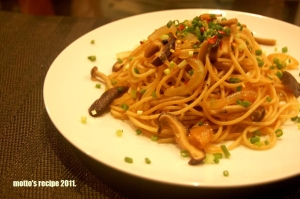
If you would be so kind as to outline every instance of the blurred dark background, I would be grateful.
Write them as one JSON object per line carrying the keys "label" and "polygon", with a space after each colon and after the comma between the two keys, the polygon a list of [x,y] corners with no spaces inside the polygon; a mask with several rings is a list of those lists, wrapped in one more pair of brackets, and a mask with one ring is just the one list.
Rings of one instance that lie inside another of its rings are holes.
{"label": "blurred dark background", "polygon": [[185,8],[207,8],[222,9],[242,11],[263,15],[282,20],[300,26],[300,5],[299,0],[0,0],[0,10],[10,11],[36,15],[58,15],[69,16],[92,17],[103,17],[110,21],[113,21],[122,18],[142,13],[161,10]]}

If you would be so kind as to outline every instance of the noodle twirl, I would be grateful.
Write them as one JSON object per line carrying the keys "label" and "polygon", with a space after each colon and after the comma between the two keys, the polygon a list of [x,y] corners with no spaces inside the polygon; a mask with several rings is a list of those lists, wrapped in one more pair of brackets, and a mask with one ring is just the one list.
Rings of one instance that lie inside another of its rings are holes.
{"label": "noodle twirl", "polygon": [[[108,91],[114,88],[117,97],[112,97],[108,106],[111,114],[118,119],[127,120],[146,136],[158,136],[158,142],[177,142],[182,149],[187,151],[191,154],[201,150],[204,154],[222,152],[221,145],[227,144],[229,150],[241,145],[257,150],[264,150],[275,146],[277,138],[282,135],[281,127],[286,120],[297,116],[299,111],[298,102],[290,87],[283,84],[281,79],[285,71],[297,68],[299,62],[285,52],[267,55],[263,51],[260,45],[276,45],[276,40],[255,37],[245,24],[240,23],[237,18],[225,19],[221,15],[209,14],[203,14],[192,19],[181,22],[174,20],[157,29],[133,51],[120,53],[112,73],[107,76],[98,71],[97,75],[107,86]],[[119,88],[126,88],[121,95],[117,95]]]}

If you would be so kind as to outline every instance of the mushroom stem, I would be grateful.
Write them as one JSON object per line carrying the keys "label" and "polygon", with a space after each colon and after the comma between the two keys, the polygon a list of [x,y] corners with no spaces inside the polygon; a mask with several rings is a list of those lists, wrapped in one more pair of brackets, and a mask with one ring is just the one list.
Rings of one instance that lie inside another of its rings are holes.
{"label": "mushroom stem", "polygon": [[161,132],[163,128],[170,128],[173,130],[175,137],[176,143],[182,148],[180,149],[186,150],[189,152],[191,159],[189,162],[190,165],[194,165],[199,164],[204,160],[206,156],[204,151],[197,148],[190,143],[188,139],[188,132],[187,130],[181,122],[173,115],[172,114],[163,112],[159,115],[158,120],[159,126],[158,133],[160,133]]}
{"label": "mushroom stem", "polygon": [[98,70],[98,69],[95,65],[91,70],[91,76],[92,80],[97,80],[95,79],[99,78],[104,81],[107,86],[108,89],[113,88],[113,87],[110,80],[109,79],[106,75],[99,71]]}

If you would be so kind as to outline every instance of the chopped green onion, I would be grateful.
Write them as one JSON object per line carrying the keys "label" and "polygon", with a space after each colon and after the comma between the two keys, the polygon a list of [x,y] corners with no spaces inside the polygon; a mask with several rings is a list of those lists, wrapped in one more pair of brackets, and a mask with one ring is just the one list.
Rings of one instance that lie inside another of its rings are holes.
{"label": "chopped green onion", "polygon": [[264,63],[258,56],[256,59],[259,67],[261,67],[265,64]]}
{"label": "chopped green onion", "polygon": [[260,50],[255,50],[255,55],[262,55],[262,50],[258,49]]}
{"label": "chopped green onion", "polygon": [[156,95],[156,91],[153,91],[152,93],[152,97],[154,98],[158,97]]}
{"label": "chopped green onion", "polygon": [[146,91],[146,89],[141,89],[140,92],[142,94],[144,94]]}
{"label": "chopped green onion", "polygon": [[293,121],[294,121],[298,120],[298,116],[296,116],[290,119]]}
{"label": "chopped green onion", "polygon": [[137,74],[139,74],[139,72],[138,68],[134,68],[134,72]]}
{"label": "chopped green onion", "polygon": [[287,53],[288,52],[288,48],[287,47],[283,47],[282,49],[282,53]]}
{"label": "chopped green onion", "polygon": [[154,135],[151,137],[152,142],[153,141],[157,141],[158,140],[158,136]]}
{"label": "chopped green onion", "polygon": [[194,71],[193,69],[192,69],[188,71],[188,73],[191,77],[193,75]]}
{"label": "chopped green onion", "polygon": [[90,55],[92,56],[88,56],[88,59],[93,62],[96,61],[96,56],[94,55]]}
{"label": "chopped green onion", "polygon": [[219,163],[219,159],[217,158],[216,157],[213,161],[217,164]]}
{"label": "chopped green onion", "polygon": [[201,120],[198,124],[198,126],[202,126],[203,124],[203,122]]}
{"label": "chopped green onion", "polygon": [[117,62],[120,63],[124,62],[123,61],[121,58],[117,58]]}
{"label": "chopped green onion", "polygon": [[300,123],[300,117],[298,117],[297,122],[298,123]]}
{"label": "chopped green onion", "polygon": [[230,153],[226,146],[227,145],[220,145],[221,149],[223,152],[226,158],[229,158],[231,154]]}
{"label": "chopped green onion", "polygon": [[258,146],[262,146],[263,145],[262,142],[258,141],[259,142],[255,142],[254,145]]}
{"label": "chopped green onion", "polygon": [[101,84],[96,84],[95,87],[97,88],[101,88]]}
{"label": "chopped green onion", "polygon": [[172,71],[168,68],[164,70],[165,75],[169,75],[171,72]]}
{"label": "chopped green onion", "polygon": [[260,136],[261,135],[261,131],[259,130],[257,130],[253,132],[253,136]]}
{"label": "chopped green onion", "polygon": [[240,79],[238,78],[230,78],[229,81],[231,83],[239,83],[240,81]]}
{"label": "chopped green onion", "polygon": [[270,141],[266,140],[264,141],[265,145],[268,145],[270,143],[268,142]]}
{"label": "chopped green onion", "polygon": [[182,60],[178,65],[179,68],[182,68],[187,65],[187,61],[186,60]]}
{"label": "chopped green onion", "polygon": [[251,137],[250,140],[251,143],[254,144],[257,142],[260,142],[260,137],[258,136],[253,136],[255,137]]}
{"label": "chopped green onion", "polygon": [[244,101],[238,99],[236,102],[237,104],[242,106],[245,107],[250,107],[248,106],[252,105],[252,103],[248,101],[244,100]]}
{"label": "chopped green onion", "polygon": [[117,91],[120,92],[124,89],[121,87],[117,87]]}
{"label": "chopped green onion", "polygon": [[151,164],[151,160],[150,159],[146,157],[145,160],[146,164]]}
{"label": "chopped green onion", "polygon": [[167,27],[170,28],[172,26],[173,22],[171,20],[167,23]]}
{"label": "chopped green onion", "polygon": [[225,177],[229,176],[229,173],[226,169],[224,172],[223,170],[223,174]]}
{"label": "chopped green onion", "polygon": [[272,98],[268,96],[266,97],[266,101],[271,102],[272,100]]}
{"label": "chopped green onion", "polygon": [[214,161],[215,157],[211,154],[206,154],[206,156],[204,160],[205,163],[207,164],[211,164],[216,163]]}
{"label": "chopped green onion", "polygon": [[138,135],[142,134],[142,133],[141,129],[136,129],[136,134]]}
{"label": "chopped green onion", "polygon": [[86,124],[87,120],[87,117],[83,116],[81,116],[81,122],[82,124]]}
{"label": "chopped green onion", "polygon": [[129,163],[133,163],[133,159],[129,157],[126,157],[124,158],[125,162]]}
{"label": "chopped green onion", "polygon": [[121,106],[121,108],[125,111],[127,111],[129,108],[129,106],[125,103],[124,102]]}
{"label": "chopped green onion", "polygon": [[95,40],[91,40],[91,42],[89,43],[94,44],[95,42]]}
{"label": "chopped green onion", "polygon": [[238,86],[236,89],[236,91],[241,91],[242,90],[242,86]]}
{"label": "chopped green onion", "polygon": [[275,131],[276,137],[281,137],[283,135],[283,131],[280,129],[278,129]]}
{"label": "chopped green onion", "polygon": [[222,159],[223,158],[223,154],[221,153],[214,153],[213,156],[218,159]]}
{"label": "chopped green onion", "polygon": [[186,150],[181,150],[180,152],[181,156],[185,158],[188,157],[189,157],[189,152]]}
{"label": "chopped green onion", "polygon": [[118,137],[122,137],[123,131],[124,130],[118,130],[117,129],[116,134]]}
{"label": "chopped green onion", "polygon": [[279,71],[277,71],[275,75],[280,79],[282,78],[283,74]]}

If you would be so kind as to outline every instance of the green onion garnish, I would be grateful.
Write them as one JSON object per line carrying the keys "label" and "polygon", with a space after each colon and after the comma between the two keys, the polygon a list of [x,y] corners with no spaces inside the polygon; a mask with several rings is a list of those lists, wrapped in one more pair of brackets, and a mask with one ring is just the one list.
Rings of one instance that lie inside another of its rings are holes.
{"label": "green onion garnish", "polygon": [[88,59],[93,62],[96,61],[96,56],[94,55],[90,55],[92,56],[88,56]]}
{"label": "green onion garnish", "polygon": [[266,101],[271,102],[272,100],[272,98],[268,96],[267,98],[266,96]]}
{"label": "green onion garnish", "polygon": [[124,102],[121,106],[121,108],[125,111],[127,111],[129,108],[129,106],[125,103]]}
{"label": "green onion garnish", "polygon": [[250,107],[248,106],[252,105],[252,103],[248,101],[244,100],[245,101],[239,100],[236,101],[237,104],[242,106],[245,107]]}
{"label": "green onion garnish", "polygon": [[141,89],[140,92],[142,94],[144,94],[146,91],[146,89]]}
{"label": "green onion garnish", "polygon": [[229,176],[229,173],[226,169],[224,172],[223,170],[223,174],[225,177]]}
{"label": "green onion garnish", "polygon": [[266,140],[264,141],[265,145],[268,145],[270,143],[268,142],[270,141]]}
{"label": "green onion garnish", "polygon": [[97,88],[101,88],[101,84],[96,84],[95,87]]}
{"label": "green onion garnish", "polygon": [[290,119],[293,121],[294,121],[298,120],[298,116],[296,116]]}
{"label": "green onion garnish", "polygon": [[122,137],[123,131],[124,130],[118,130],[117,129],[116,134],[118,137]]}
{"label": "green onion garnish", "polygon": [[124,158],[125,162],[129,163],[133,163],[133,159],[129,157],[126,157]]}
{"label": "green onion garnish", "polygon": [[172,26],[173,22],[171,20],[167,23],[167,27],[170,28]]}
{"label": "green onion garnish", "polygon": [[254,144],[257,142],[260,142],[260,137],[258,136],[253,136],[255,137],[251,137],[250,140],[251,143]]}
{"label": "green onion garnish", "polygon": [[185,158],[188,157],[189,157],[189,152],[186,150],[181,150],[180,152],[181,156]]}
{"label": "green onion garnish", "polygon": [[202,126],[203,124],[203,122],[201,120],[198,124],[198,126]]}
{"label": "green onion garnish", "polygon": [[157,141],[158,140],[158,136],[153,135],[151,138],[152,141]]}
{"label": "green onion garnish", "polygon": [[288,52],[288,48],[287,47],[283,47],[282,49],[282,53],[287,53]]}
{"label": "green onion garnish", "polygon": [[255,55],[262,55],[262,50],[256,50],[255,53]]}
{"label": "green onion garnish", "polygon": [[275,131],[276,137],[281,137],[283,135],[283,131],[280,129],[278,129]]}
{"label": "green onion garnish", "polygon": [[138,68],[134,68],[135,73],[138,74],[139,74],[139,72]]}
{"label": "green onion garnish", "polygon": [[89,43],[94,44],[95,42],[95,40],[91,40],[91,42]]}
{"label": "green onion garnish", "polygon": [[264,63],[258,56],[256,59],[259,67],[261,67],[265,64]]}
{"label": "green onion garnish", "polygon": [[282,78],[283,74],[279,71],[277,71],[275,75],[280,79]]}
{"label": "green onion garnish", "polygon": [[145,160],[146,164],[151,164],[151,160],[150,159],[146,157]]}
{"label": "green onion garnish", "polygon": [[221,149],[223,152],[226,158],[229,158],[231,154],[230,153],[226,146],[227,145],[220,145]]}
{"label": "green onion garnish", "polygon": [[213,156],[218,159],[222,159],[223,158],[223,154],[221,153],[214,153]]}
{"label": "green onion garnish", "polygon": [[218,164],[220,160],[217,158],[216,157],[213,161],[217,164]]}
{"label": "green onion garnish", "polygon": [[81,123],[86,124],[87,120],[87,117],[83,116],[81,116]]}
{"label": "green onion garnish", "polygon": [[138,135],[142,134],[142,133],[141,129],[136,129],[136,134]]}

